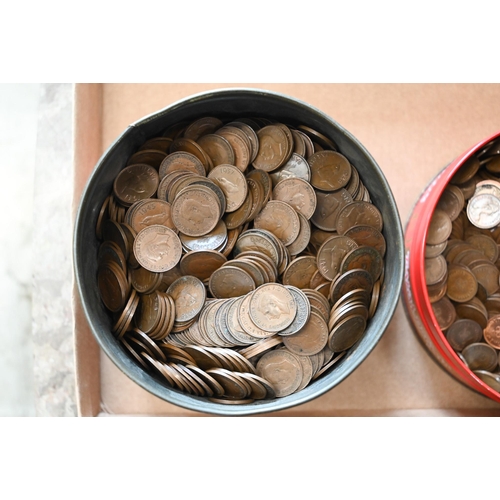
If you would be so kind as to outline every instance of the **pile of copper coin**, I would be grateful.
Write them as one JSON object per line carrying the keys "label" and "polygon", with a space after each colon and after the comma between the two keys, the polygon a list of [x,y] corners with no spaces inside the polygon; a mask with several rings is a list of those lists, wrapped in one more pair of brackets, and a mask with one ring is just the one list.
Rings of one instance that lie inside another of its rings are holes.
{"label": "pile of copper coin", "polygon": [[426,239],[425,262],[425,272],[428,294],[435,316],[451,347],[466,366],[491,388],[500,393],[500,190],[500,140],[496,140],[468,159],[456,173],[442,195],[433,214]]}
{"label": "pile of copper coin", "polygon": [[113,187],[99,210],[96,231],[99,241],[97,283],[101,298],[112,319],[112,331],[130,357],[160,382],[176,390],[224,404],[244,404],[293,394],[333,369],[338,360],[363,337],[367,324],[376,311],[384,273],[385,238],[382,234],[383,221],[356,169],[330,138],[306,126],[287,124],[267,118],[239,117],[232,119],[205,116],[186,122],[173,124],[157,136],[147,140],[128,160],[114,180]]}

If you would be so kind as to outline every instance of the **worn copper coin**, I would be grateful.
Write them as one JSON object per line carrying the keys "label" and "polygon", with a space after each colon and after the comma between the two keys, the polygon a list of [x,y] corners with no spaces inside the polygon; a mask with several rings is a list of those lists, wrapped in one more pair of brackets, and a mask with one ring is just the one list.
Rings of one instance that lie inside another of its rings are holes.
{"label": "worn copper coin", "polygon": [[273,199],[287,203],[299,213],[300,213],[309,220],[314,213],[317,205],[316,196],[315,192],[311,185],[305,180],[296,178],[282,179],[273,189]]}
{"label": "worn copper coin", "polygon": [[484,331],[478,323],[470,319],[457,319],[448,329],[446,333],[446,337],[452,348],[456,351],[462,351],[467,345],[480,342]]}
{"label": "worn copper coin", "polygon": [[136,258],[140,265],[149,271],[156,272],[168,271],[177,265],[182,255],[182,248],[181,243],[176,233],[167,227],[158,225],[152,225],[144,229],[138,233],[134,243],[133,251]]}
{"label": "worn copper coin", "polygon": [[308,160],[311,170],[311,183],[313,187],[327,192],[339,190],[347,185],[351,176],[351,165],[345,156],[335,151],[325,150],[313,154]]}
{"label": "worn copper coin", "polygon": [[257,363],[256,368],[258,375],[268,381],[274,389],[277,397],[283,397],[294,393],[299,387],[302,381],[303,372],[300,360],[292,353],[286,350],[278,349],[264,354]]}
{"label": "worn copper coin", "polygon": [[208,175],[208,178],[214,180],[222,190],[226,198],[226,212],[233,212],[239,208],[244,202],[248,191],[248,187],[245,176],[243,174],[237,167],[226,164],[215,166]]}
{"label": "worn copper coin", "polygon": [[483,333],[485,341],[492,347],[495,349],[500,350],[500,315],[496,315],[491,317],[490,317],[485,328]]}
{"label": "worn copper coin", "polygon": [[446,295],[452,300],[456,302],[466,302],[472,299],[477,294],[477,280],[473,273],[465,266],[458,264],[449,264],[448,269],[447,288]]}
{"label": "worn copper coin", "polygon": [[270,175],[273,185],[276,186],[282,180],[293,178],[298,178],[310,183],[311,173],[309,165],[306,159],[302,156],[294,152],[286,163],[280,168],[272,172]]}
{"label": "worn copper coin", "polygon": [[285,245],[289,245],[298,237],[300,230],[300,220],[295,210],[285,202],[273,200],[267,203],[263,209],[254,220],[254,228],[267,230],[274,234]]}
{"label": "worn copper coin", "polygon": [[267,125],[256,132],[259,140],[259,149],[257,155],[252,163],[254,168],[270,172],[275,170],[285,164],[288,159],[289,147],[287,136],[283,129],[275,125]]}
{"label": "worn copper coin", "polygon": [[327,325],[323,318],[318,314],[311,311],[309,319],[302,329],[293,335],[286,335],[283,339],[283,343],[288,350],[298,355],[305,356],[310,356],[319,352],[324,348],[328,341],[328,337],[329,333]]}
{"label": "worn copper coin", "polygon": [[383,219],[379,210],[371,203],[364,201],[355,201],[347,205],[346,205],[339,211],[336,222],[337,226],[337,232],[342,235],[349,229],[358,225],[368,225],[374,227],[379,231],[382,231],[383,223]]}
{"label": "worn copper coin", "polygon": [[431,304],[434,313],[439,326],[443,331],[447,330],[456,320],[456,311],[451,301],[446,297],[444,297],[437,301]]}
{"label": "worn copper coin", "polygon": [[156,192],[159,182],[158,172],[152,166],[145,164],[135,164],[124,168],[116,177],[113,184],[113,191],[115,195],[125,206],[129,206],[138,200],[142,199],[151,198]]}
{"label": "worn copper coin", "polygon": [[470,370],[474,371],[477,370],[494,371],[498,365],[498,355],[494,348],[485,343],[475,343],[467,345],[462,351],[462,354],[465,359]]}
{"label": "worn copper coin", "polygon": [[332,281],[341,271],[341,265],[344,258],[350,251],[358,247],[357,243],[353,240],[346,236],[333,236],[325,241],[318,251],[317,256],[317,267],[320,273],[328,280]]}
{"label": "worn copper coin", "polygon": [[290,326],[296,316],[297,310],[297,306],[293,294],[284,286],[279,284],[269,283],[261,286],[252,293],[249,306],[249,313],[252,320],[258,327],[264,330],[272,332],[278,332]]}
{"label": "worn copper coin", "polygon": [[255,290],[255,283],[252,278],[247,272],[240,268],[228,265],[228,266],[221,267],[213,272],[209,280],[209,288],[212,295],[217,298],[225,298],[238,297],[244,295],[249,292]]}

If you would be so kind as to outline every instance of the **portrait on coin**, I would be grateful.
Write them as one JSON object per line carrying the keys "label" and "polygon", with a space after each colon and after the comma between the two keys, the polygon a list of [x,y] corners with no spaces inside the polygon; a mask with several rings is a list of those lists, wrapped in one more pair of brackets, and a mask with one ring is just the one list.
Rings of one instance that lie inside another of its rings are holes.
{"label": "portrait on coin", "polygon": [[284,301],[272,294],[268,294],[260,296],[257,302],[257,307],[268,320],[274,322],[279,321],[283,315],[290,315],[290,310],[289,305]]}
{"label": "portrait on coin", "polygon": [[169,236],[167,235],[156,233],[152,233],[152,235],[144,239],[144,246],[146,258],[151,261],[156,262],[160,261],[165,256],[170,252]]}
{"label": "portrait on coin", "polygon": [[198,200],[191,199],[186,202],[185,207],[186,210],[185,215],[186,219],[191,223],[197,225],[203,224],[205,220],[212,217],[211,209],[210,205],[204,203]]}

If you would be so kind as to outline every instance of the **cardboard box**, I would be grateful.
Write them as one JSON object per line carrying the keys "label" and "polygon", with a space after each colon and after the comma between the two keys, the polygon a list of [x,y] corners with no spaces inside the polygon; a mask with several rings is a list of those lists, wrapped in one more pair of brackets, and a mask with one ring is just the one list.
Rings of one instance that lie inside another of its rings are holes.
{"label": "cardboard box", "polygon": [[[302,100],[325,112],[355,136],[377,161],[392,189],[404,227],[413,205],[424,188],[445,165],[472,145],[499,128],[500,104],[500,85],[416,84],[165,84],[77,84],[74,95],[74,185],[73,218],[86,182],[100,156],[129,124],[182,98],[210,89],[239,86],[273,90]],[[429,356],[420,344],[407,319],[400,301],[393,319],[378,345],[358,369],[339,385],[319,398],[300,406],[274,413],[268,416],[355,416],[500,415],[500,405],[471,391],[444,372]],[[197,416],[201,414],[172,405],[148,393],[125,376],[100,350],[90,331],[79,302],[78,293],[75,286],[73,291],[75,382],[78,414],[84,416],[136,415],[173,416]]]}

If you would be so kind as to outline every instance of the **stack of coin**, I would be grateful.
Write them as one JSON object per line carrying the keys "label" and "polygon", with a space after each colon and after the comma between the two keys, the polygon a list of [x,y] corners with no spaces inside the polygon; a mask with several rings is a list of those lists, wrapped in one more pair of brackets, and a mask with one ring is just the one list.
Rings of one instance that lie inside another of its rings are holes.
{"label": "stack of coin", "polygon": [[375,314],[383,280],[386,245],[381,214],[373,204],[356,168],[329,137],[305,125],[293,126],[266,118],[236,117],[226,121],[209,115],[187,122],[172,124],[159,136],[149,138],[128,160],[114,181],[113,188],[97,215],[96,234],[100,241],[97,281],[103,304],[112,316],[112,330],[130,356],[144,369],[168,387],[227,404],[246,404],[257,399],[282,397],[299,391],[326,373],[361,339],[371,317]]}
{"label": "stack of coin", "polygon": [[433,214],[427,235],[425,255],[425,273],[429,299],[439,326],[445,334],[449,344],[466,366],[479,378],[496,391],[500,392],[500,208],[500,141],[496,140],[469,158],[456,173],[442,195]]}

